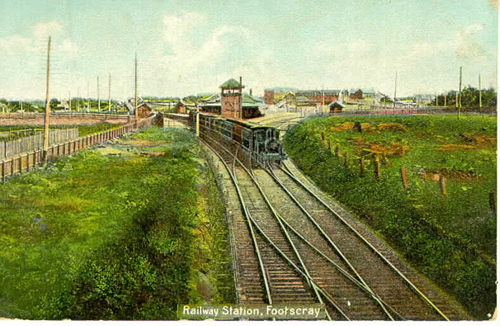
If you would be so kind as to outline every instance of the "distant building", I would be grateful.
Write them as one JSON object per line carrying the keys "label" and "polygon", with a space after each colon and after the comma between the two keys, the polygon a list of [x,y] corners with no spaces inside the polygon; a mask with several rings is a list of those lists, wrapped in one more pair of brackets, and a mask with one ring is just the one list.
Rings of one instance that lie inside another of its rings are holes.
{"label": "distant building", "polygon": [[139,118],[146,118],[152,115],[152,109],[150,105],[144,102],[139,105],[138,106],[137,111],[138,109],[138,114]]}
{"label": "distant building", "polygon": [[202,111],[227,117],[239,119],[246,119],[261,116],[263,111],[267,106],[263,100],[250,94],[241,92],[244,86],[234,79],[230,79],[221,85],[221,93],[202,94],[198,96],[199,101],[198,104]]}
{"label": "distant building", "polygon": [[[137,104],[138,110],[138,115],[140,118],[144,118],[149,117],[152,113],[152,107],[148,104],[142,101],[142,99],[138,100],[138,106]],[[134,115],[135,113],[134,104],[133,99],[130,99],[124,103],[124,105],[128,110],[130,115]]]}
{"label": "distant building", "polygon": [[376,91],[372,89],[368,89],[354,88],[355,89],[350,89],[348,93],[349,93],[349,97],[353,99],[360,99],[375,98],[376,96]]}
{"label": "distant building", "polygon": [[281,100],[284,94],[291,93],[289,92],[295,93],[296,89],[295,88],[283,87],[277,87],[273,88],[268,88],[264,90],[264,100],[265,104],[270,105],[271,105],[275,104]]}
{"label": "distant building", "polygon": [[196,105],[193,103],[183,101],[185,100],[181,100],[177,102],[175,106],[175,112],[184,114],[188,113],[188,109],[192,109],[196,108]]}
{"label": "distant building", "polygon": [[295,96],[295,107],[299,108],[300,107],[316,107],[317,104],[313,101],[311,101],[308,97],[302,96]]}
{"label": "distant building", "polygon": [[291,103],[295,101],[290,99],[290,93],[297,97],[307,98],[307,101],[312,102],[316,105],[320,105],[332,102],[338,100],[341,90],[299,90],[291,88],[273,88],[271,89],[265,89],[265,93],[264,100],[267,105],[271,105],[281,103],[285,99],[288,105],[295,106]]}
{"label": "distant building", "polygon": [[328,105],[330,113],[331,112],[338,112],[342,111],[345,107],[346,106],[339,101],[333,101]]}

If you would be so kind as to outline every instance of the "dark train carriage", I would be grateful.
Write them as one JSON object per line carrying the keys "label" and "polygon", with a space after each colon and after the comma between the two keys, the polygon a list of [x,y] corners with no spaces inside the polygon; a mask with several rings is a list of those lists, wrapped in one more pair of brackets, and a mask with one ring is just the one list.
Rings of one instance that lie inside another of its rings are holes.
{"label": "dark train carriage", "polygon": [[242,145],[242,147],[250,152],[258,161],[262,163],[266,161],[273,160],[281,161],[285,157],[283,149],[283,145],[279,142],[279,130],[273,127],[258,125],[251,122],[244,122],[239,120],[229,119],[225,119],[233,123],[233,140]]}
{"label": "dark train carriage", "polygon": [[230,121],[224,120],[222,124],[222,136],[228,140],[228,141],[232,141],[233,137],[233,123]]}
{"label": "dark train carriage", "polygon": [[[286,157],[283,150],[283,145],[279,140],[279,130],[273,127],[264,126],[249,122],[228,118],[224,118],[208,114],[199,113],[199,123],[203,133],[209,132],[214,133],[229,142],[236,143],[242,147],[242,149],[252,156],[255,161],[264,164],[268,161],[281,161]],[[190,117],[191,124],[195,125],[195,116],[196,112],[191,112]]]}

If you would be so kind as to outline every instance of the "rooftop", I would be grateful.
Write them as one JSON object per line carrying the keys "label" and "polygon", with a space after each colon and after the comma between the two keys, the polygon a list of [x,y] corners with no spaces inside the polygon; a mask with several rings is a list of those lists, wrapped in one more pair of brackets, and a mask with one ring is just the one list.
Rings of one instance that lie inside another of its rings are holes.
{"label": "rooftop", "polygon": [[245,87],[242,85],[237,81],[234,79],[232,78],[228,80],[221,85],[219,87],[223,89],[241,89]]}

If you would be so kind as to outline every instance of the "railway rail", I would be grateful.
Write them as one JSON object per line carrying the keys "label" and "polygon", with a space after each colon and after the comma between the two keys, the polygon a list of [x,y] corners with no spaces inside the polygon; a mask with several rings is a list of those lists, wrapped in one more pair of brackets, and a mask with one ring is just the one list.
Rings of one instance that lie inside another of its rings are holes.
{"label": "railway rail", "polygon": [[221,159],[229,174],[236,190],[243,214],[242,218],[234,221],[234,237],[239,243],[238,258],[241,262],[240,281],[244,293],[242,303],[246,304],[301,303],[323,303],[326,308],[326,318],[332,320],[445,320],[466,318],[460,309],[449,303],[447,298],[386,252],[381,245],[365,234],[328,204],[293,173],[286,162],[283,167],[270,165],[265,169],[254,170],[238,160],[238,148],[234,153],[209,135],[203,135],[203,142]]}

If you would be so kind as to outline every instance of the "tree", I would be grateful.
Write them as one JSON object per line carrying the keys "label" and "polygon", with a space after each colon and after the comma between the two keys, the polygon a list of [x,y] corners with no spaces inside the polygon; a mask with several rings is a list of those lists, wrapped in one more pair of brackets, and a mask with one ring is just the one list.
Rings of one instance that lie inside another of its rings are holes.
{"label": "tree", "polygon": [[50,101],[50,106],[51,110],[53,110],[57,108],[61,103],[57,98],[52,98]]}
{"label": "tree", "polygon": [[387,96],[383,96],[385,97],[381,98],[380,103],[392,103],[393,101],[392,99]]}
{"label": "tree", "polygon": [[493,88],[489,88],[489,89],[483,91],[482,94],[482,98],[483,106],[488,107],[496,107],[497,105],[497,93]]}

